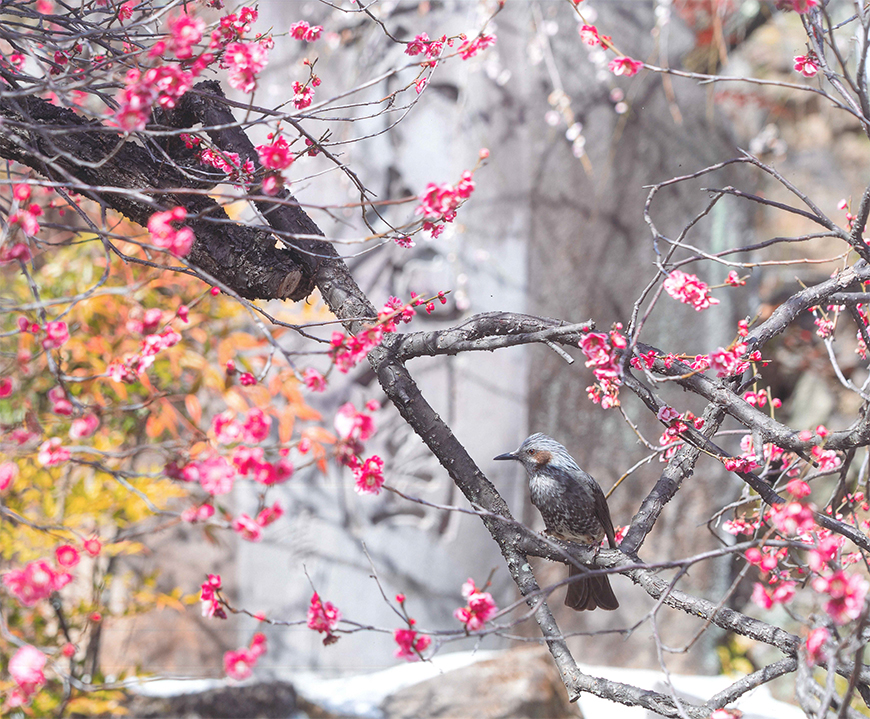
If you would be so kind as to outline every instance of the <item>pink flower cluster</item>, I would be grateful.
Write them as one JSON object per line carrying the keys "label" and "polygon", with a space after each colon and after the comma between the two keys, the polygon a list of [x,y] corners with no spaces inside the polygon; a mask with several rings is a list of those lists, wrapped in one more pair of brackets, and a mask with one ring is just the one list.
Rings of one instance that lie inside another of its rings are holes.
{"label": "pink flower cluster", "polygon": [[252,92],[256,86],[257,75],[264,69],[268,62],[268,46],[262,42],[257,41],[248,43],[234,42],[227,44],[222,59],[221,66],[229,70],[228,81],[232,87],[246,94]]}
{"label": "pink flower cluster", "polygon": [[308,42],[314,42],[319,38],[323,30],[322,26],[310,26],[308,22],[304,21],[299,21],[290,25],[289,31],[291,37],[297,40],[302,40]]}
{"label": "pink flower cluster", "polygon": [[182,511],[181,516],[182,521],[190,523],[204,522],[211,518],[215,513],[215,509],[213,505],[207,503],[198,506],[194,505],[189,507]]}
{"label": "pink flower cluster", "polygon": [[800,14],[805,14],[818,5],[819,0],[776,0],[776,8],[783,10],[792,10]]}
{"label": "pink flower cluster", "polygon": [[817,592],[828,595],[829,599],[824,606],[824,611],[836,624],[841,625],[858,618],[862,611],[868,590],[868,582],[858,573],[847,574],[841,570],[828,572],[815,578],[812,583],[812,588]]}
{"label": "pink flower cluster", "polygon": [[478,52],[482,51],[491,46],[495,45],[496,41],[496,36],[491,34],[481,33],[478,37],[473,40],[464,42],[459,49],[459,54],[463,60],[467,60],[477,55]]}
{"label": "pink flower cluster", "polygon": [[232,529],[244,539],[253,542],[259,542],[262,538],[262,529],[279,519],[284,514],[284,510],[277,501],[273,505],[265,507],[257,514],[256,518],[252,518],[248,515],[243,513],[234,518],[232,522]]}
{"label": "pink flower cluster", "polygon": [[197,159],[204,164],[224,172],[227,176],[226,180],[235,183],[240,183],[246,186],[251,184],[255,169],[253,162],[249,159],[242,161],[238,153],[223,151],[216,151],[206,148],[197,153]]}
{"label": "pink flower cluster", "polygon": [[625,56],[621,56],[610,61],[608,67],[613,74],[617,76],[624,75],[628,77],[636,75],[643,67],[644,63]]}
{"label": "pink flower cluster", "polygon": [[[9,225],[19,224],[27,235],[35,235],[40,231],[40,226],[36,218],[44,214],[40,204],[32,203],[24,210],[18,209],[7,217]],[[27,184],[13,185],[13,197],[21,206],[31,198],[31,187]],[[29,249],[26,257],[22,257],[23,251],[19,249],[14,255],[10,249],[8,258],[4,255],[0,256],[0,260],[7,261],[15,257],[29,258]]]}
{"label": "pink flower cluster", "polygon": [[187,216],[185,207],[177,206],[171,210],[152,214],[148,222],[148,228],[153,244],[179,257],[185,257],[190,251],[195,239],[193,231],[187,227],[176,229],[173,223],[183,222]]}
{"label": "pink flower cluster", "polygon": [[415,622],[412,618],[408,620],[411,627],[404,629],[396,629],[394,632],[394,639],[399,648],[395,651],[396,658],[403,658],[411,661],[415,661],[421,658],[421,653],[431,645],[431,638],[425,634],[420,634],[412,627]]}
{"label": "pink flower cluster", "polygon": [[476,587],[473,579],[469,578],[467,582],[462,586],[462,595],[467,601],[466,607],[457,608],[454,612],[454,617],[464,623],[466,630],[470,632],[482,629],[485,623],[497,613],[498,609],[490,593],[482,591]]}
{"label": "pink flower cluster", "polygon": [[455,187],[446,183],[439,184],[429,183],[425,191],[419,198],[420,204],[415,211],[415,215],[422,215],[424,219],[423,229],[431,234],[433,238],[438,237],[444,229],[444,223],[452,223],[456,216],[456,211],[462,202],[468,198],[475,189],[472,171],[465,171]]}
{"label": "pink flower cluster", "polygon": [[814,77],[819,71],[818,60],[814,54],[811,52],[806,55],[794,56],[794,70],[809,78]]}
{"label": "pink flower cluster", "polygon": [[224,669],[228,677],[240,681],[248,678],[253,674],[253,669],[260,657],[266,653],[266,636],[261,633],[255,633],[249,646],[235,651],[229,651],[224,654]]}
{"label": "pink flower cluster", "polygon": [[621,384],[621,370],[620,363],[621,351],[627,347],[627,341],[620,331],[623,326],[617,322],[609,334],[599,333],[587,333],[580,339],[579,346],[587,358],[586,367],[593,367],[593,374],[598,382],[586,388],[589,398],[604,409],[608,409],[619,405],[618,391]]}
{"label": "pink flower cluster", "polygon": [[70,337],[67,323],[63,321],[49,321],[43,328],[45,332],[46,336],[42,341],[43,348],[47,350],[56,349],[62,346]]}
{"label": "pink flower cluster", "polygon": [[181,335],[171,327],[167,327],[161,333],[148,335],[142,340],[139,353],[127,358],[124,362],[116,361],[111,363],[107,369],[107,374],[113,381],[118,382],[132,383],[136,381],[139,374],[147,370],[154,363],[159,352],[174,346],[182,339]]}
{"label": "pink flower cluster", "polygon": [[0,463],[0,492],[6,491],[12,484],[19,474],[18,466],[15,462],[7,461]]}
{"label": "pink flower cluster", "polygon": [[355,491],[360,494],[379,494],[385,481],[383,473],[384,462],[377,454],[371,457],[362,461],[354,456],[351,460],[350,465],[355,477]]}
{"label": "pink flower cluster", "polygon": [[303,381],[309,390],[315,392],[322,392],[326,390],[327,386],[327,380],[325,376],[313,368],[306,368],[302,374]]}
{"label": "pink flower cluster", "polygon": [[294,161],[294,157],[287,142],[282,135],[273,139],[272,143],[255,146],[258,154],[261,165],[268,170],[283,170],[288,168]]}
{"label": "pink flower cluster", "polygon": [[700,280],[695,275],[684,273],[679,270],[673,270],[663,284],[665,291],[672,297],[683,303],[691,305],[697,312],[719,303],[719,300],[710,296],[708,285]]}
{"label": "pink flower cluster", "polygon": [[226,619],[227,615],[220,601],[220,597],[218,593],[222,587],[222,580],[220,574],[209,574],[206,581],[201,586],[202,615],[205,617],[215,617],[221,619]]}
{"label": "pink flower cluster", "polygon": [[[741,374],[749,365],[749,361],[741,359],[746,352],[746,344],[739,343],[730,349],[720,348],[709,355],[709,367],[716,371],[718,377],[728,377]],[[754,359],[751,354],[750,359]]]}
{"label": "pink flower cluster", "polygon": [[25,606],[33,606],[40,600],[48,598],[52,592],[60,590],[72,581],[73,577],[69,572],[54,569],[47,560],[39,560],[28,563],[22,570],[11,570],[3,575],[2,582],[9,592],[14,596]]}
{"label": "pink flower cluster", "polygon": [[150,117],[152,106],[156,104],[166,108],[173,108],[181,97],[193,86],[193,82],[197,73],[185,71],[176,65],[159,65],[144,72],[132,67],[125,76],[125,85],[118,98],[119,106],[115,113],[115,120],[124,131],[134,131],[144,129]]}
{"label": "pink flower cluster", "polygon": [[324,645],[329,645],[337,641],[338,637],[333,633],[341,618],[341,611],[330,602],[323,602],[315,591],[311,598],[307,614],[307,627],[315,631],[325,634],[323,641]]}
{"label": "pink flower cluster", "polygon": [[5,708],[12,709],[23,706],[28,703],[33,696],[46,682],[44,670],[47,659],[45,654],[31,645],[24,645],[18,649],[9,661],[8,670],[17,686],[10,691],[5,702]]}
{"label": "pink flower cluster", "polygon": [[69,460],[71,455],[69,449],[63,446],[60,438],[56,437],[52,437],[41,444],[38,450],[37,461],[44,467],[54,466]]}
{"label": "pink flower cluster", "polygon": [[436,40],[430,40],[427,33],[422,33],[415,36],[413,40],[407,43],[405,53],[410,56],[425,54],[430,63],[429,64],[434,67],[438,58],[441,54],[445,43],[452,47],[454,42],[453,38],[449,40],[446,35]]}
{"label": "pink flower cluster", "polygon": [[231,444],[239,441],[254,444],[264,441],[268,437],[272,421],[271,417],[257,407],[250,410],[241,422],[236,420],[232,412],[227,411],[215,416],[211,425],[217,440],[221,444]]}

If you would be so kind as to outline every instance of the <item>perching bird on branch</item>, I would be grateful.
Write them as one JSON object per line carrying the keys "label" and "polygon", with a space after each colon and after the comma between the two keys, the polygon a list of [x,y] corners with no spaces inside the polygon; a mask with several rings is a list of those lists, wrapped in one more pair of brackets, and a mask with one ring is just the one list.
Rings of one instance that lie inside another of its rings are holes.
{"label": "perching bird on branch", "polygon": [[[518,460],[525,468],[529,477],[531,500],[542,514],[548,534],[556,538],[596,546],[607,536],[611,549],[616,547],[614,530],[605,496],[597,482],[579,466],[562,445],[546,435],[536,433],[527,438],[516,451],[496,456],[494,460]],[[575,579],[569,584],[565,604],[578,611],[597,609],[614,610],[619,606],[606,574]],[[571,565],[569,577],[581,577],[586,573]]]}

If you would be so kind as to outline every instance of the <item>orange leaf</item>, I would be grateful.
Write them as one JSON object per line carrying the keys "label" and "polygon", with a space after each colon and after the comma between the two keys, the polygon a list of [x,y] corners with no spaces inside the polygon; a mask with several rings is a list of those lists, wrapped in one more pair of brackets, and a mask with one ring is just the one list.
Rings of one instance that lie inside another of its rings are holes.
{"label": "orange leaf", "polygon": [[149,438],[154,439],[158,437],[162,432],[164,428],[161,413],[151,413],[146,421],[146,433]]}
{"label": "orange leaf", "polygon": [[202,417],[202,408],[198,398],[194,395],[189,394],[185,398],[185,407],[191,420],[196,426],[200,425]]}
{"label": "orange leaf", "polygon": [[245,413],[248,411],[249,405],[248,401],[238,387],[233,387],[224,394],[224,399],[226,403],[230,408],[239,413]]}
{"label": "orange leaf", "polygon": [[302,433],[302,438],[307,438],[313,441],[328,444],[334,444],[336,440],[335,436],[323,427],[316,426],[305,429]]}
{"label": "orange leaf", "polygon": [[286,445],[291,441],[295,420],[295,414],[292,407],[287,406],[279,413],[279,440],[282,445]]}

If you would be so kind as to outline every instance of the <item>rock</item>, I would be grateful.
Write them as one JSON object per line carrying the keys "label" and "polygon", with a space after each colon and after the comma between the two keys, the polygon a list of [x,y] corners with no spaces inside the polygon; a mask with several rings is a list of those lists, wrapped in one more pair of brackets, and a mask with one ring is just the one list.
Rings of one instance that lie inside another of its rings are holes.
{"label": "rock", "polygon": [[494,659],[480,662],[464,668],[448,672],[399,691],[387,698],[381,706],[385,719],[425,719],[437,717],[441,719],[475,717],[479,719],[554,719],[558,717],[582,717],[579,708],[568,702],[566,692],[548,651],[543,647],[513,649]]}
{"label": "rock", "polygon": [[255,684],[220,688],[168,697],[136,697],[128,708],[130,719],[257,719],[286,719],[297,711],[297,697],[293,685],[283,682],[268,682]]}

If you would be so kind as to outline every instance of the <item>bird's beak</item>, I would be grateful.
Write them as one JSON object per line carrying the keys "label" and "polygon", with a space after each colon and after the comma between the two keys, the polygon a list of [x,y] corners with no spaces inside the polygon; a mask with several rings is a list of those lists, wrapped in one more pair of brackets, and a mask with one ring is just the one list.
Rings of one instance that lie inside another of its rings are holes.
{"label": "bird's beak", "polygon": [[507,453],[499,455],[493,458],[495,460],[517,460],[515,453]]}

